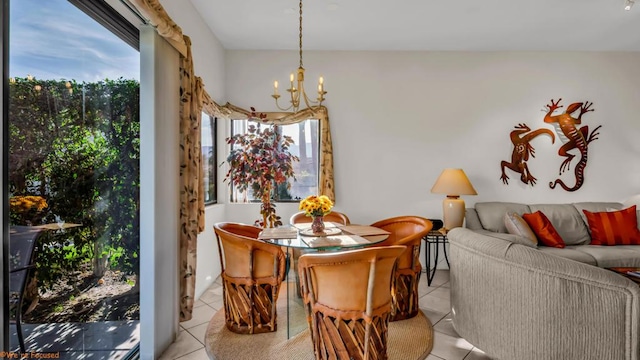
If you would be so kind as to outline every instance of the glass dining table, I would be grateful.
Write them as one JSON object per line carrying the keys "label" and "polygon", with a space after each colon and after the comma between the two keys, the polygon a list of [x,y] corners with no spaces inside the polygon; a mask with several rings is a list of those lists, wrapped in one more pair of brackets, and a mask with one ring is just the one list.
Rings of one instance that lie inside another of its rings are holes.
{"label": "glass dining table", "polygon": [[325,233],[318,235],[310,232],[311,223],[304,223],[264,229],[260,235],[259,239],[282,247],[285,252],[287,260],[287,267],[284,282],[286,289],[286,309],[287,339],[294,336],[308,328],[303,300],[301,295],[297,268],[298,258],[303,254],[322,251],[340,251],[351,250],[375,245],[384,241],[389,237],[389,232],[381,229],[366,225],[345,225],[326,222]]}

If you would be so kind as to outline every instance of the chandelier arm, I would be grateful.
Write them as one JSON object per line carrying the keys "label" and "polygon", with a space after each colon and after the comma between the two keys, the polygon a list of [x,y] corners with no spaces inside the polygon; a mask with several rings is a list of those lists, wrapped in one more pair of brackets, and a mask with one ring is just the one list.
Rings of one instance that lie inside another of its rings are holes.
{"label": "chandelier arm", "polygon": [[292,109],[292,106],[290,106],[286,108],[281,107],[278,102],[278,98],[273,97],[275,98],[276,107],[280,110],[283,111],[288,111]]}

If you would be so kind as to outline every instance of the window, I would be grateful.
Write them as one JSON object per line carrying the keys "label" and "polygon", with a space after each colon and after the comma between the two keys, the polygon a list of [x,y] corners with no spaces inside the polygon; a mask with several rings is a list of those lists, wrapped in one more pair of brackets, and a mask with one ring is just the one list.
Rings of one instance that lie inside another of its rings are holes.
{"label": "window", "polygon": [[[84,3],[80,10],[68,0],[11,0],[9,46],[10,81],[5,85],[7,128],[3,151],[8,160],[8,175],[2,191],[11,201],[8,217],[11,228],[10,242],[18,240],[37,225],[42,230],[36,240],[34,259],[36,269],[26,294],[11,274],[10,295],[3,299],[3,304],[10,304],[12,317],[22,310],[21,323],[35,326],[1,325],[10,332],[0,342],[3,350],[23,350],[22,354],[58,348],[60,358],[124,357],[126,352],[134,349],[140,338],[140,307],[138,285],[140,276],[140,158],[139,85],[140,67],[137,36],[138,30],[102,1],[74,1]],[[22,297],[33,309],[29,312],[24,311],[15,300]],[[2,306],[3,318],[8,318],[10,309]],[[8,278],[8,265],[4,262],[3,275]],[[97,23],[94,17],[101,17],[105,22]],[[110,23],[108,30],[101,23]],[[17,335],[19,329],[24,343]]]}
{"label": "window", "polygon": [[[290,147],[290,152],[301,160],[293,163],[295,179],[289,177],[288,182],[290,186],[289,190],[285,184],[280,185],[274,195],[274,200],[280,202],[296,202],[309,195],[314,195],[318,194],[319,175],[319,162],[320,130],[319,121],[315,119],[309,119],[298,123],[286,125],[280,125],[278,128],[282,135],[291,137],[294,142]],[[231,129],[231,135],[246,133],[249,123],[247,120],[232,120]],[[232,185],[231,202],[237,202],[242,201],[246,198],[249,201],[259,201],[253,198],[252,194],[247,194],[234,190]]]}
{"label": "window", "polygon": [[201,148],[203,159],[204,189],[204,201],[206,205],[217,203],[217,170],[216,129],[217,119],[203,112],[201,122]]}

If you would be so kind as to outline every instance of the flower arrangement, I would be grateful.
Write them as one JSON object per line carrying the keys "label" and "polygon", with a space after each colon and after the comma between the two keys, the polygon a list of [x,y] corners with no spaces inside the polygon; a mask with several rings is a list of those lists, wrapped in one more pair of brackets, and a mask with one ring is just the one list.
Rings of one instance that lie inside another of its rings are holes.
{"label": "flower arrangement", "polygon": [[303,210],[306,216],[316,217],[317,216],[323,216],[329,213],[332,209],[334,204],[326,195],[314,196],[316,195],[311,195],[301,201],[299,206],[299,210]]}
{"label": "flower arrangement", "polygon": [[28,195],[24,196],[14,196],[9,199],[11,223],[15,225],[30,225],[36,223],[40,220],[40,214],[48,205],[44,197]]}

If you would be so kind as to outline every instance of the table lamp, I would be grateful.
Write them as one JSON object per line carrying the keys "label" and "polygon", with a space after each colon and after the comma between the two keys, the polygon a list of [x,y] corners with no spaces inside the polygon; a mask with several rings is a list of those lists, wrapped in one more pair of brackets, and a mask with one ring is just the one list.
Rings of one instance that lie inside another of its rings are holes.
{"label": "table lamp", "polygon": [[464,200],[460,198],[460,195],[478,195],[462,169],[447,168],[443,170],[431,190],[431,193],[443,194],[447,195],[443,202],[443,214],[444,228],[447,230],[462,226],[465,215],[465,205]]}

